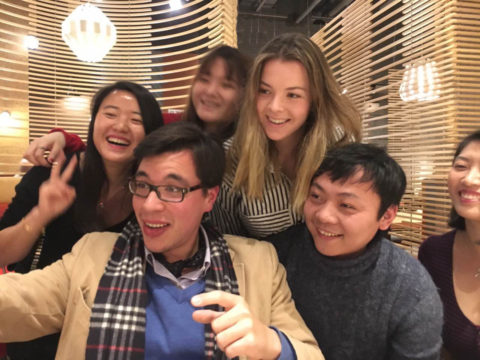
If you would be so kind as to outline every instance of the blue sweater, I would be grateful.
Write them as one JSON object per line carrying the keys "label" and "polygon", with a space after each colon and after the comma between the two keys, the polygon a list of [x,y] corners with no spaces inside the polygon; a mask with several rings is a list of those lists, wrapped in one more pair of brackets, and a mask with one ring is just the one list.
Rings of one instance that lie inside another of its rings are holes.
{"label": "blue sweater", "polygon": [[196,322],[192,318],[192,313],[197,309],[190,304],[191,297],[204,291],[205,281],[201,279],[184,290],[177,287],[168,279],[155,274],[151,266],[147,266],[146,279],[149,296],[149,301],[146,312],[146,322],[145,359],[169,359],[173,360],[196,359],[205,359],[205,351],[204,325]]}

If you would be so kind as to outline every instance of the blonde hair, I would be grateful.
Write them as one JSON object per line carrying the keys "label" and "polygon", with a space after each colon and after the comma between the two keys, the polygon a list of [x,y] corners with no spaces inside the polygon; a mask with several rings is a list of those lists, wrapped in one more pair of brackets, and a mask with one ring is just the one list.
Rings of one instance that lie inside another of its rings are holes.
{"label": "blonde hair", "polygon": [[248,197],[261,199],[264,188],[266,172],[273,168],[278,176],[279,171],[276,156],[276,151],[272,141],[267,138],[258,118],[256,103],[263,69],[266,63],[274,58],[288,61],[298,61],[305,67],[310,83],[311,107],[305,126],[305,133],[297,148],[296,176],[292,185],[291,199],[292,207],[298,214],[302,214],[302,207],[308,193],[312,177],[320,165],[327,150],[331,147],[354,141],[359,141],[361,136],[361,117],[353,104],[341,91],[320,48],[307,37],[301,34],[291,33],[278,36],[265,45],[255,59],[246,88],[244,101],[237,130],[234,136],[232,146],[228,154],[229,167],[238,162],[233,185],[235,190],[244,190]]}

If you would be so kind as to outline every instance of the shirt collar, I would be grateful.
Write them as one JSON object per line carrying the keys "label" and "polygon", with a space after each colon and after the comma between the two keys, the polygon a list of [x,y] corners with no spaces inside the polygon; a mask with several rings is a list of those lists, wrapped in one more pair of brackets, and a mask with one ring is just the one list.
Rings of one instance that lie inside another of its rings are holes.
{"label": "shirt collar", "polygon": [[200,226],[199,233],[199,241],[205,241],[205,245],[206,245],[204,262],[202,267],[182,275],[177,279],[165,266],[155,259],[151,251],[149,251],[145,246],[145,251],[146,259],[147,263],[154,269],[155,274],[166,278],[173,282],[177,287],[184,289],[196,282],[201,278],[205,277],[206,273],[210,266],[211,255],[209,242],[208,239],[207,234],[203,226]]}

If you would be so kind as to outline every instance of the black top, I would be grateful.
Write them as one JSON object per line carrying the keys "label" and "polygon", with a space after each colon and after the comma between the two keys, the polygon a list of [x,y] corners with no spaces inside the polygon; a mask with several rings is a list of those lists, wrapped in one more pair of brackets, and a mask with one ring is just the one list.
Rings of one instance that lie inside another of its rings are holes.
{"label": "black top", "polygon": [[476,360],[480,359],[480,326],[477,326],[468,319],[459,307],[455,294],[453,282],[453,246],[456,231],[454,230],[442,235],[432,236],[423,242],[419,250],[418,258],[423,264],[429,272],[439,290],[440,296],[444,305],[445,319],[443,331],[443,339],[445,347],[454,359],[469,360]]}

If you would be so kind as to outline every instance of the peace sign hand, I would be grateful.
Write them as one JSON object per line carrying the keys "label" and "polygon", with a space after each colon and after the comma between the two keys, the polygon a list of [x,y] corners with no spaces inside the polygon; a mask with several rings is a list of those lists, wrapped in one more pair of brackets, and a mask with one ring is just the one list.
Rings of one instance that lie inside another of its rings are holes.
{"label": "peace sign hand", "polygon": [[56,218],[68,209],[73,202],[76,196],[76,193],[74,188],[67,183],[71,179],[77,164],[77,157],[73,156],[63,171],[61,173],[61,163],[55,162],[52,166],[50,178],[41,184],[39,191],[39,198],[38,209],[40,218],[43,219],[44,224],[46,225],[51,221]]}

